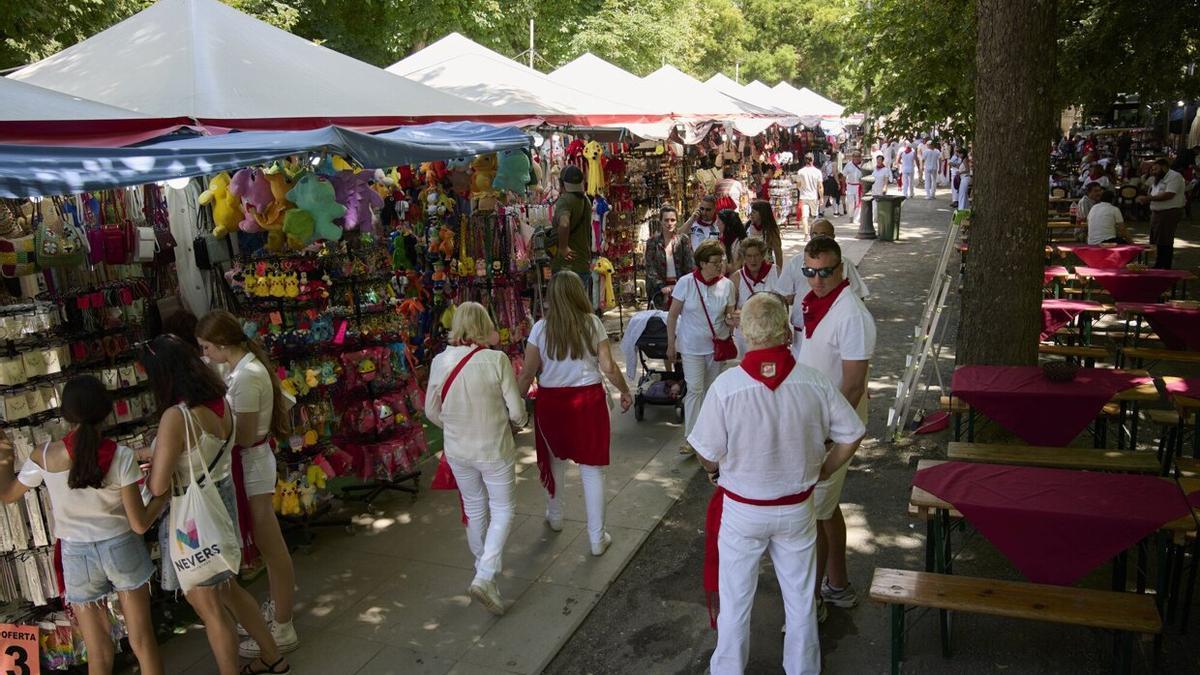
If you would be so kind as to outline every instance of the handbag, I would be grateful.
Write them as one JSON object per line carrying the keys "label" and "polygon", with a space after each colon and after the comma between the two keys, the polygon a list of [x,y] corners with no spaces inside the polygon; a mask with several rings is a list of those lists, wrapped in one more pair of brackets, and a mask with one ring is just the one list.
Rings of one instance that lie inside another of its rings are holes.
{"label": "handbag", "polygon": [[736,358],[738,352],[737,347],[732,337],[724,338],[718,338],[716,333],[705,303],[703,292],[697,284],[697,293],[712,335],[713,353],[713,358],[715,362],[721,362],[730,360]]}
{"label": "handbag", "polygon": [[138,262],[151,262],[155,260],[158,249],[158,240],[153,227],[137,227],[137,242],[134,253],[134,259]]}
{"label": "handbag", "polygon": [[241,546],[235,522],[225,505],[211,475],[211,470],[228,446],[229,442],[218,453],[211,466],[202,462],[204,470],[199,482],[190,453],[200,451],[192,445],[194,421],[191,413],[182,403],[179,407],[185,422],[185,449],[183,460],[188,464],[189,480],[182,495],[172,495],[170,507],[170,534],[168,538],[171,561],[182,588],[186,592],[226,571],[237,575],[241,562]]}
{"label": "handbag", "polygon": [[[444,451],[443,451],[440,458],[438,467],[431,485],[431,489],[448,490],[454,490],[458,488],[454,475]],[[477,347],[467,354],[451,371],[442,387],[441,394],[441,400],[443,404],[450,388],[463,368],[475,355],[484,350],[484,347]]]}
{"label": "handbag", "polygon": [[78,229],[63,219],[57,205],[53,200],[45,198],[40,205],[42,221],[38,226],[35,236],[35,250],[37,263],[40,268],[76,268],[82,266],[87,252],[87,245]]}

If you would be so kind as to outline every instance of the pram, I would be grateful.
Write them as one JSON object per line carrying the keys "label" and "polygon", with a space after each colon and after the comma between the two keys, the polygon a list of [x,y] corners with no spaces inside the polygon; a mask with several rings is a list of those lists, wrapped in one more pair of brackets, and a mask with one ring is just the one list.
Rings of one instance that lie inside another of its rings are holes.
{"label": "pram", "polygon": [[[683,398],[686,391],[686,383],[679,365],[666,363],[667,339],[667,327],[663,319],[655,317],[648,320],[636,343],[639,360],[642,367],[642,371],[634,401],[634,411],[637,422],[643,420],[646,405],[675,406],[677,419],[681,424],[684,420]],[[661,361],[664,369],[656,370],[647,362],[651,359]]]}

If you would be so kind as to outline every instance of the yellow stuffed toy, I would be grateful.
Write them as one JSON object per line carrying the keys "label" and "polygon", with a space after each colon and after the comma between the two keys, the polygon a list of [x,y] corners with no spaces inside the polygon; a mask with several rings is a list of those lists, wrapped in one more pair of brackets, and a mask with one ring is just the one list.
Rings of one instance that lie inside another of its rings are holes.
{"label": "yellow stuffed toy", "polygon": [[476,157],[471,163],[471,177],[472,201],[475,208],[494,209],[494,198],[496,194],[492,186],[498,167],[498,159],[495,153],[488,153]]}
{"label": "yellow stuffed toy", "polygon": [[306,478],[309,485],[318,489],[325,489],[328,477],[324,470],[317,464],[313,464],[308,467],[306,473]]}
{"label": "yellow stuffed toy", "polygon": [[282,515],[301,515],[301,510],[300,501],[298,488],[295,481],[284,481],[277,488],[276,492],[279,496],[280,502],[279,513]]}
{"label": "yellow stuffed toy", "polygon": [[226,172],[221,172],[211,179],[208,189],[201,193],[199,197],[199,204],[204,205],[212,203],[213,218],[215,225],[213,232],[215,236],[224,237],[238,228],[238,223],[242,221],[244,216],[240,199],[229,191],[231,176]]}
{"label": "yellow stuffed toy", "polygon": [[263,209],[262,213],[255,212],[254,217],[259,226],[268,232],[267,249],[273,252],[280,252],[284,249],[286,238],[283,231],[285,213],[295,207],[287,198],[287,194],[294,186],[294,181],[290,180],[284,172],[266,173],[265,178],[269,185],[274,200]]}
{"label": "yellow stuffed toy", "polygon": [[600,309],[608,309],[616,306],[616,301],[613,283],[614,266],[610,260],[604,257],[598,257],[592,268],[600,276]]}

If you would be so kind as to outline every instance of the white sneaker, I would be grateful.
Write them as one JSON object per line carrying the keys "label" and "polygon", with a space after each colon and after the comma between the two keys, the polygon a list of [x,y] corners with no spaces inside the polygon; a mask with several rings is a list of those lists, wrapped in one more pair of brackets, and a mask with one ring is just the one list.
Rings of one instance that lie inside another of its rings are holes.
{"label": "white sneaker", "polygon": [[563,517],[560,513],[556,516],[547,512],[545,516],[545,520],[548,527],[555,532],[561,532],[563,529]]}
{"label": "white sneaker", "polygon": [[[299,639],[292,622],[281,624],[272,621],[269,626],[273,637],[280,652],[287,653],[296,650],[299,645]],[[261,649],[258,643],[251,638],[242,642],[239,646],[239,655],[244,658],[258,658],[261,654]]]}
{"label": "white sneaker", "polygon": [[483,605],[487,610],[495,615],[500,616],[504,615],[505,611],[505,607],[497,587],[493,580],[477,580],[473,581],[469,589],[469,595]]}
{"label": "white sneaker", "polygon": [[[273,600],[268,600],[263,602],[260,608],[261,613],[265,621],[270,625],[274,620],[274,615],[275,609]],[[249,637],[248,631],[238,622],[236,629],[239,636],[244,639]]]}
{"label": "white sneaker", "polygon": [[612,542],[611,536],[606,531],[602,533],[601,541],[591,544],[591,551],[593,556],[602,556],[609,548]]}

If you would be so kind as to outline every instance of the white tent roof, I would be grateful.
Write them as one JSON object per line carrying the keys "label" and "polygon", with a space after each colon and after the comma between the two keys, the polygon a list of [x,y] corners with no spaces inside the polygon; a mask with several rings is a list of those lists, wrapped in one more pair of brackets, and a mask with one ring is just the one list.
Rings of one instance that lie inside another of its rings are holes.
{"label": "white tent roof", "polygon": [[801,116],[814,115],[828,117],[838,117],[842,115],[844,107],[806,88],[798,89],[785,82],[779,82],[772,90],[779,95],[782,106]]}
{"label": "white tent roof", "polygon": [[[550,78],[560,83],[573,86],[585,85],[591,88],[599,88],[599,93],[634,100],[640,107],[656,112],[670,114],[674,112],[673,102],[658,90],[648,85],[639,77],[588,52],[580,56],[549,74]],[[675,121],[667,119],[658,122],[638,123],[628,123],[620,125],[637,136],[659,140],[669,137]]]}
{"label": "white tent roof", "polygon": [[790,115],[786,110],[775,106],[770,96],[765,96],[761,93],[746,88],[723,74],[718,73],[703,83],[730,97],[776,114]]}
{"label": "white tent roof", "polygon": [[129,119],[148,117],[141,113],[62,93],[9,78],[0,78],[0,121],[19,121]]}
{"label": "white tent roof", "polygon": [[242,128],[295,128],[321,126],[336,123],[351,126],[388,126],[407,122],[446,119],[486,119],[494,111],[406,80],[266,24],[214,0],[164,0],[90,38],[11,75],[16,80],[159,117],[188,117],[212,124]]}
{"label": "white tent roof", "polygon": [[417,53],[389,67],[388,71],[447,93],[474,101],[502,114],[538,117],[552,123],[597,125],[624,122],[630,123],[656,121],[664,117],[665,113],[630,104],[623,103],[591,93],[594,83],[590,82],[579,88],[566,84],[483,47],[458,34],[452,34]]}
{"label": "white tent roof", "polygon": [[769,115],[771,111],[733,99],[710,87],[670,65],[665,66],[645,77],[643,81],[662,92],[665,97],[677,102],[678,113],[696,117],[707,117],[713,119],[729,119],[748,116]]}

